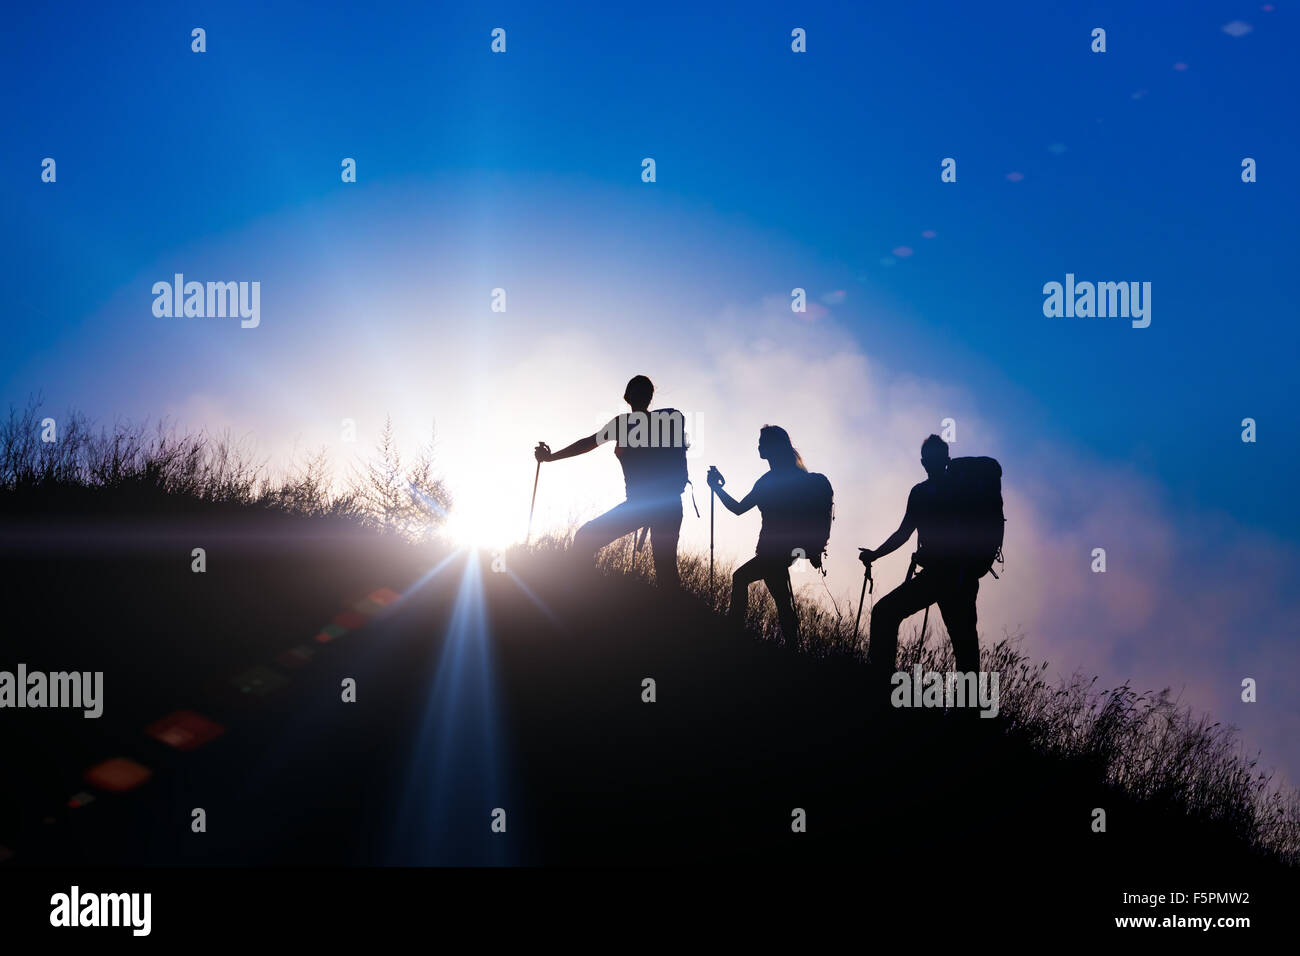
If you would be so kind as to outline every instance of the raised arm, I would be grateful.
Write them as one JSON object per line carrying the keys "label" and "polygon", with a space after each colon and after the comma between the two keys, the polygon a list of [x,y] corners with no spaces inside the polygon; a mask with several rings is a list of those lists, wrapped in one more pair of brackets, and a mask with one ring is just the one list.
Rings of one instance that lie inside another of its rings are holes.
{"label": "raised arm", "polygon": [[738,502],[723,489],[724,479],[715,466],[711,466],[707,474],[706,481],[728,510],[737,515],[742,515],[757,505],[757,501],[754,489],[744,499]]}
{"label": "raised arm", "polygon": [[914,522],[906,514],[899,527],[879,548],[874,551],[874,557],[878,558],[886,556],[899,548],[908,541],[916,529]]}
{"label": "raised arm", "polygon": [[597,435],[592,435],[587,437],[579,439],[557,452],[552,452],[546,442],[540,442],[535,450],[535,457],[538,461],[545,462],[555,461],[587,453],[598,447]]}
{"label": "raised arm", "polygon": [[913,510],[912,496],[909,495],[908,506],[905,514],[897,530],[875,550],[860,548],[860,560],[865,564],[869,564],[876,559],[886,556],[899,548],[908,541],[916,529],[916,525]]}

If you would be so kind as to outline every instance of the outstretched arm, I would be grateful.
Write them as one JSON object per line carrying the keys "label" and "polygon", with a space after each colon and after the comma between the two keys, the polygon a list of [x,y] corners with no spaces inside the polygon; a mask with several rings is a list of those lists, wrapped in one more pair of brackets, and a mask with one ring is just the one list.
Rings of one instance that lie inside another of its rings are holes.
{"label": "outstretched arm", "polygon": [[538,461],[555,461],[587,453],[598,447],[597,435],[592,435],[587,437],[579,439],[557,452],[551,452],[548,445],[542,441],[535,450],[535,456]]}
{"label": "outstretched arm", "polygon": [[742,500],[738,502],[723,489],[724,479],[715,466],[711,466],[707,475],[706,480],[710,487],[717,495],[727,509],[737,515],[742,515],[754,507],[758,503],[753,490]]}
{"label": "outstretched arm", "polygon": [[866,565],[895,551],[908,541],[916,529],[912,497],[909,495],[908,508],[897,530],[877,549],[873,551],[865,548],[860,548],[860,560]]}
{"label": "outstretched arm", "polygon": [[741,501],[737,501],[719,486],[715,490],[719,498],[728,510],[737,515],[742,515],[753,508],[756,504],[755,497],[752,491]]}
{"label": "outstretched arm", "polygon": [[895,551],[909,540],[915,530],[915,525],[909,516],[905,516],[898,529],[877,549],[872,553],[874,558],[881,558]]}

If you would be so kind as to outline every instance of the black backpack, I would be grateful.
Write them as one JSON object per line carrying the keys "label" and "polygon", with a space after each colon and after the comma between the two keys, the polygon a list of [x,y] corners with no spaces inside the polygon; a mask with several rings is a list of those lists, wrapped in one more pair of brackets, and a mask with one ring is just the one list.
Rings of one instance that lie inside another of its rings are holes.
{"label": "black backpack", "polygon": [[833,490],[829,480],[821,473],[808,473],[800,480],[797,499],[792,510],[793,526],[793,540],[813,567],[821,569],[834,517]]}
{"label": "black backpack", "polygon": [[678,410],[671,408],[652,410],[651,416],[659,416],[656,423],[657,429],[658,446],[649,450],[655,461],[656,471],[663,475],[666,488],[671,488],[679,495],[690,481],[687,456],[689,439],[685,431],[685,416]]}
{"label": "black backpack", "polygon": [[942,498],[946,529],[944,549],[949,556],[980,569],[980,576],[990,572],[995,561],[1001,562],[1005,520],[1001,490],[1002,468],[996,459],[989,457],[963,457],[950,460],[946,473]]}
{"label": "black backpack", "polygon": [[[645,413],[633,412],[627,418],[619,417],[614,422],[629,422],[627,435],[601,433],[605,440],[618,440],[620,444],[616,450],[630,491],[634,488],[658,494],[681,493],[689,482],[687,454],[690,443],[685,431],[685,415],[676,409],[664,408]],[[643,416],[639,431],[633,423],[636,416]]]}

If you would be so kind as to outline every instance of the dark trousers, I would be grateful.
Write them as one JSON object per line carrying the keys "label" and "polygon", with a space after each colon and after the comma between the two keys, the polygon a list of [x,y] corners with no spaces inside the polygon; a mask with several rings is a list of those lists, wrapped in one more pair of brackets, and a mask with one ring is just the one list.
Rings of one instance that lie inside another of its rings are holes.
{"label": "dark trousers", "polygon": [[977,574],[967,569],[926,568],[881,599],[874,607],[871,617],[869,653],[870,663],[878,670],[892,675],[895,665],[899,627],[904,619],[936,602],[952,642],[957,672],[979,671],[979,654],[977,634],[976,599],[979,581]]}
{"label": "dark trousers", "polygon": [[628,500],[583,525],[575,535],[573,548],[576,556],[590,562],[602,547],[643,527],[648,527],[657,581],[661,588],[680,589],[680,579],[677,560],[677,550],[683,516],[680,497],[641,501]]}
{"label": "dark trousers", "polygon": [[784,557],[771,558],[755,557],[740,566],[733,574],[731,601],[728,616],[733,626],[743,626],[748,608],[748,590],[751,584],[761,580],[766,584],[776,604],[781,630],[787,641],[799,641],[799,628],[788,569],[792,563],[792,559]]}

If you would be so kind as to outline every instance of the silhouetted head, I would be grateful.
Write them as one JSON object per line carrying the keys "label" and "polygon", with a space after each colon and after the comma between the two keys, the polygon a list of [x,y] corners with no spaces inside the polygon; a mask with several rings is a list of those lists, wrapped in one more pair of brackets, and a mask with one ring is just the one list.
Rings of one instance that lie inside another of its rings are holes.
{"label": "silhouetted head", "polygon": [[796,468],[803,471],[808,471],[799,453],[793,446],[790,437],[783,427],[772,425],[764,425],[760,431],[758,450],[760,458],[767,460],[773,468]]}
{"label": "silhouetted head", "polygon": [[946,471],[949,460],[949,451],[947,443],[936,434],[931,434],[923,443],[921,449],[921,462],[929,478],[938,477]]}
{"label": "silhouetted head", "polygon": [[646,375],[636,375],[627,384],[624,395],[624,399],[634,411],[647,411],[654,394],[654,385]]}

